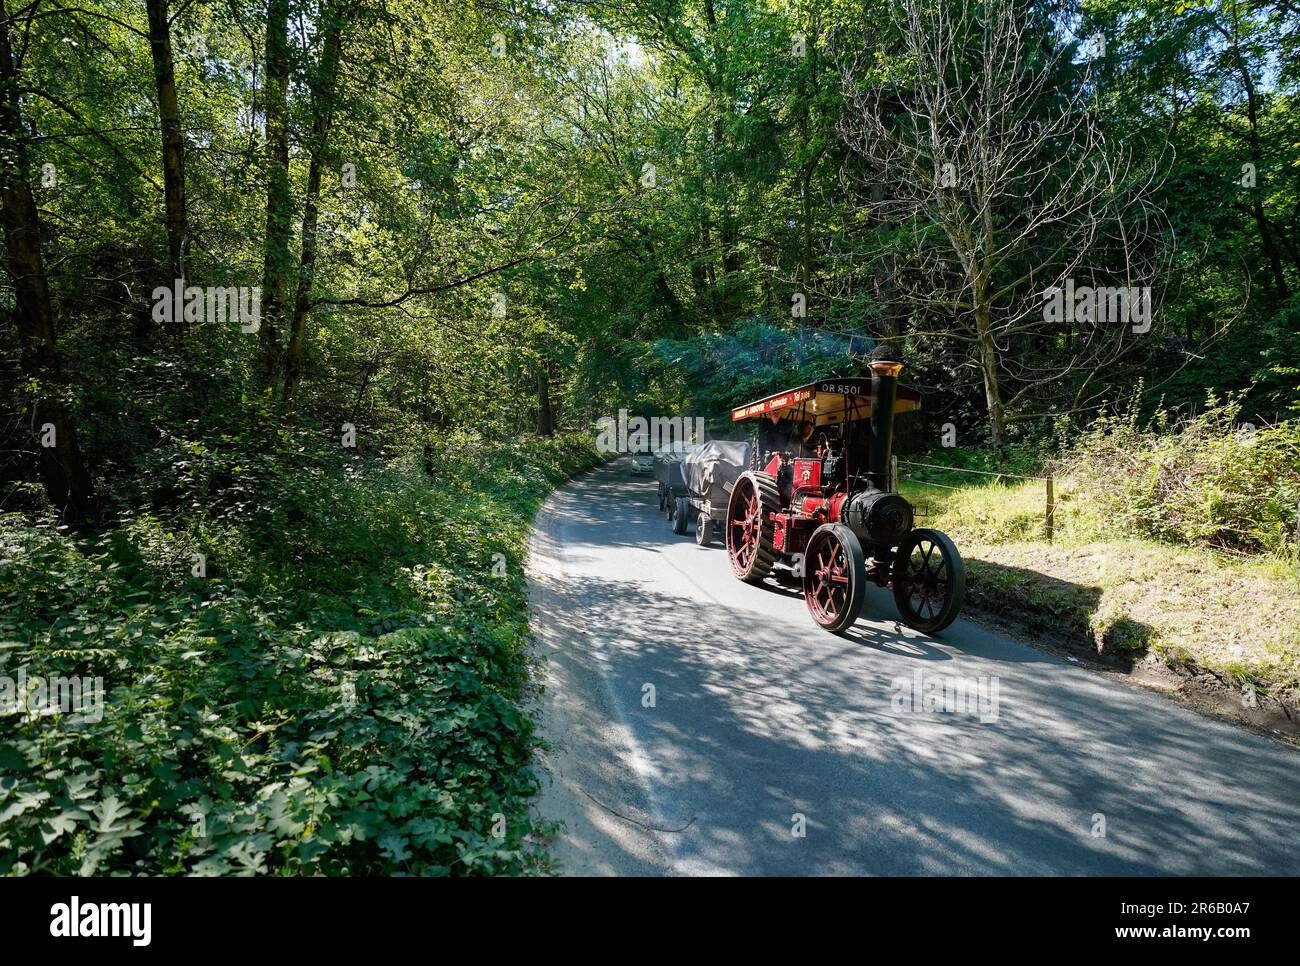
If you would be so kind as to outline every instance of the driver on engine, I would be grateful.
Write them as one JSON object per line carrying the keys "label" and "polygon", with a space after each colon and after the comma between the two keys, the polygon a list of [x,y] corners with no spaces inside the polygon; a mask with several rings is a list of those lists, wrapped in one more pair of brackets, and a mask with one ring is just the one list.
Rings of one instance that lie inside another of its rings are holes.
{"label": "driver on engine", "polygon": [[759,449],[765,456],[773,452],[789,453],[798,458],[808,455],[808,444],[813,434],[814,426],[813,421],[802,421],[783,418],[781,412],[777,411],[769,414],[767,420],[760,424]]}

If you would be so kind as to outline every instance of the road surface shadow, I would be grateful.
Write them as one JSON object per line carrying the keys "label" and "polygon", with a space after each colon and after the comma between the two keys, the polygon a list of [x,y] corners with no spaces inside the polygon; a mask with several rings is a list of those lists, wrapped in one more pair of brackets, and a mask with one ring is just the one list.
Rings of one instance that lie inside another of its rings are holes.
{"label": "road surface shadow", "polygon": [[[987,603],[998,602],[988,609],[1005,614],[1026,630],[1051,635],[1073,650],[1107,666],[1127,672],[1144,653],[1155,629],[1124,615],[1106,624],[1100,650],[1091,644],[1091,624],[1100,607],[1102,589],[1096,586],[1071,582],[1037,571],[979,559],[967,561],[967,597],[979,592]],[[677,536],[655,508],[655,490],[641,477],[614,471],[602,478],[597,492],[611,501],[600,500],[600,518],[591,522],[614,531],[638,530],[638,540],[613,540],[606,544],[656,551],[657,543],[694,542],[694,532]],[[778,568],[757,587],[778,596],[803,600],[802,585],[789,570]],[[864,608],[863,619],[897,621],[897,610],[887,589],[882,591],[872,585],[868,587],[868,599],[883,592],[884,599]],[[695,548],[701,553],[716,553],[725,558],[725,538],[716,524],[710,545]],[[875,644],[874,636],[850,632],[849,636]],[[1033,602],[1024,599],[1032,586]]]}
{"label": "road surface shadow", "polygon": [[[864,618],[843,638],[813,627],[800,599],[781,590],[690,588],[669,568],[616,574],[611,546],[660,553],[644,524],[654,516],[652,488],[642,504],[629,501],[626,481],[605,478],[556,498],[554,511],[565,519],[565,573],[555,579],[533,622],[573,681],[599,682],[602,702],[629,738],[638,766],[622,761],[601,735],[564,735],[597,768],[638,772],[628,783],[647,789],[643,812],[608,800],[603,805],[677,832],[662,834],[678,871],[780,874],[1179,874],[1298,874],[1300,862],[1294,847],[1300,816],[1294,752],[1144,695],[962,620],[938,640],[900,626],[888,591],[870,588]],[[924,699],[935,681],[996,682],[997,699],[983,709],[930,707]],[[580,853],[620,847],[612,840],[580,842]],[[659,517],[664,542],[677,539]]]}
{"label": "road surface shadow", "polygon": [[1122,614],[1098,621],[1102,592],[1100,587],[1063,580],[1032,569],[1009,566],[982,558],[971,562],[967,574],[967,599],[979,602],[984,610],[1007,617],[1026,632],[1048,635],[1060,644],[1116,669],[1131,671],[1135,661],[1144,655],[1156,631],[1151,626]]}

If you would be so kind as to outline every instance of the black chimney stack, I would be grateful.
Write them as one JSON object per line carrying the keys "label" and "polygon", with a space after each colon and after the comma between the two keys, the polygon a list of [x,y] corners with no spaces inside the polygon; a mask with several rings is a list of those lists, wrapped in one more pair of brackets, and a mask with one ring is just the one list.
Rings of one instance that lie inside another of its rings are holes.
{"label": "black chimney stack", "polygon": [[882,343],[872,351],[870,367],[872,373],[871,434],[868,467],[868,474],[872,486],[883,491],[890,491],[890,470],[894,414],[898,377],[903,367],[900,353],[890,345]]}

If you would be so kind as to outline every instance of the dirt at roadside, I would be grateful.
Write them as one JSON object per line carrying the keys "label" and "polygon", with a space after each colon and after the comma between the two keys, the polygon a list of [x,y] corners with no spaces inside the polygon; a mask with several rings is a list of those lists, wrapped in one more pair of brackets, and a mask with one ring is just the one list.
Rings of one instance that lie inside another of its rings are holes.
{"label": "dirt at roadside", "polygon": [[1300,747],[1300,703],[1292,689],[1281,698],[1257,690],[1252,695],[1237,683],[1187,662],[1168,664],[1152,651],[1133,659],[1098,653],[1092,636],[1061,634],[1049,628],[1041,618],[1019,619],[1000,609],[996,611],[983,608],[968,599],[962,611],[963,617],[1013,638],[1026,645],[1051,653],[1096,672],[1180,701],[1201,713],[1232,721],[1257,733]]}

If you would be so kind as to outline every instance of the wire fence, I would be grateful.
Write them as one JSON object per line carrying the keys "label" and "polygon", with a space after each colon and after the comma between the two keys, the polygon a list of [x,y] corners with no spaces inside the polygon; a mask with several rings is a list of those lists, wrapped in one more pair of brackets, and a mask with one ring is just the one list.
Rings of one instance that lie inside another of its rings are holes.
{"label": "wire fence", "polygon": [[[965,474],[984,477],[1042,483],[1044,490],[1042,524],[1044,538],[1051,543],[1056,532],[1063,525],[1057,516],[1058,495],[1056,478],[1052,476],[1032,476],[1001,471],[990,471],[903,460],[891,457],[892,487],[897,490],[900,479],[924,487],[947,490],[961,490],[961,486],[939,482],[905,471],[900,475],[900,467],[949,473]],[[1246,560],[1259,559],[1259,553],[1227,545],[1219,541],[1213,541],[1208,544],[1200,544],[1211,551],[1232,558]],[[1294,531],[1290,536],[1294,550],[1293,561],[1297,578],[1300,579],[1300,501],[1297,501]],[[1257,540],[1259,535],[1224,524],[1216,524],[1213,529],[1216,536],[1229,533]],[[917,506],[918,516],[928,516],[932,513],[928,506]]]}
{"label": "wire fence", "polygon": [[[899,466],[905,466],[951,473],[962,473],[999,479],[1012,479],[1032,482],[1037,481],[1044,483],[1044,497],[1043,530],[1045,539],[1049,542],[1053,540],[1056,524],[1056,493],[1054,476],[1031,476],[999,471],[987,471],[911,461],[899,460],[896,456],[891,458],[891,469],[895,490],[900,479]],[[950,490],[958,490],[963,487],[919,478],[910,472],[900,478],[909,482],[929,487]]]}

